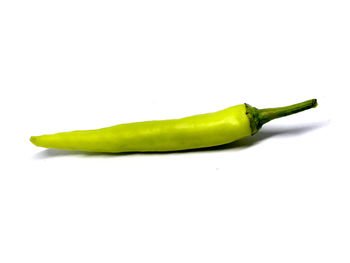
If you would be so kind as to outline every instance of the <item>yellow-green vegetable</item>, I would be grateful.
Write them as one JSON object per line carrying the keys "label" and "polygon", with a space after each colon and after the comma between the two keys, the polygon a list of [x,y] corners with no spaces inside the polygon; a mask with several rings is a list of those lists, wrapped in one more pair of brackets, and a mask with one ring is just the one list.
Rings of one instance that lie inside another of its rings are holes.
{"label": "yellow-green vegetable", "polygon": [[231,107],[217,112],[192,116],[179,119],[151,121],[123,124],[100,129],[65,132],[50,135],[32,136],[29,140],[37,146],[49,148],[95,152],[151,152],[174,151],[207,147],[229,143],[240,139],[250,135],[254,135],[264,124],[273,119],[293,114],[317,106],[316,98],[304,102],[285,107],[262,109],[260,110],[247,104],[243,104]]}

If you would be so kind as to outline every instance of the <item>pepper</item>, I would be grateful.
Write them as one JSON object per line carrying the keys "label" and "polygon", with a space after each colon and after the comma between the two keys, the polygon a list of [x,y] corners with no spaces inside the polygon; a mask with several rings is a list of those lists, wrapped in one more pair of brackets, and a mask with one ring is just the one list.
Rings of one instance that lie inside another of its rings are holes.
{"label": "pepper", "polygon": [[300,103],[284,107],[262,109],[258,109],[247,104],[242,104],[212,113],[203,114],[177,119],[154,121],[149,121],[115,125],[116,126],[93,130],[83,130],[31,137],[30,141],[37,146],[49,148],[95,152],[109,152],[113,153],[124,152],[152,152],[175,151],[200,148],[226,144],[257,133],[262,126],[271,120],[303,111],[317,106],[317,99],[312,99]]}

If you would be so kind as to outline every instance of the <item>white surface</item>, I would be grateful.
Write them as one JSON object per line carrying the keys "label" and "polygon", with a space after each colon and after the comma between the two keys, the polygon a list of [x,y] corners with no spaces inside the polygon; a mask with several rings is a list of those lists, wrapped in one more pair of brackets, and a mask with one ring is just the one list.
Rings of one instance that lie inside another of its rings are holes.
{"label": "white surface", "polygon": [[[350,1],[29,1],[0,1],[0,76],[1,98],[0,235],[0,262],[231,262],[350,262],[350,233],[349,110],[347,91],[350,86]],[[124,154],[116,155],[86,154],[37,148],[28,141],[30,136],[69,130],[97,128],[126,122],[172,118],[214,111],[245,102],[260,108],[287,105],[316,97],[319,101],[318,108],[268,124],[257,135],[215,150],[160,154]]]}

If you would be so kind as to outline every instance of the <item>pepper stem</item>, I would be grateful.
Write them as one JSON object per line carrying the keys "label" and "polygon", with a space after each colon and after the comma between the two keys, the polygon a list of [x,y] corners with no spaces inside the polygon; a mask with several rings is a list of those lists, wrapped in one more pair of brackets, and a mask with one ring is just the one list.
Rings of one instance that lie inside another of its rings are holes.
{"label": "pepper stem", "polygon": [[275,108],[260,109],[258,110],[259,114],[259,118],[262,125],[274,119],[294,114],[317,106],[317,101],[316,99],[312,99],[306,101],[288,106]]}
{"label": "pepper stem", "polygon": [[306,101],[288,106],[274,108],[258,109],[247,104],[246,105],[247,115],[250,120],[250,124],[252,132],[252,135],[256,133],[263,125],[272,120],[278,118],[294,114],[317,106],[317,99],[312,99]]}

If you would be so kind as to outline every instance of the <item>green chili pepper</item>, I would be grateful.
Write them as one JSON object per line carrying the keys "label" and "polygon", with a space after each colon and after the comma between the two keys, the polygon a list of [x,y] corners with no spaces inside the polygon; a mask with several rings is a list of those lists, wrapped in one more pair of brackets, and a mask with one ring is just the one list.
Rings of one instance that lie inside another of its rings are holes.
{"label": "green chili pepper", "polygon": [[79,150],[93,152],[151,152],[174,151],[207,147],[225,144],[235,141],[250,135],[254,135],[263,125],[273,119],[289,115],[312,108],[317,106],[317,100],[313,99],[304,102],[285,107],[262,109],[258,109],[247,104],[243,104],[231,107],[217,112],[192,116],[179,119],[140,122],[118,125],[101,129],[64,132],[50,135],[32,136],[29,140],[37,146],[49,148],[72,150]]}

